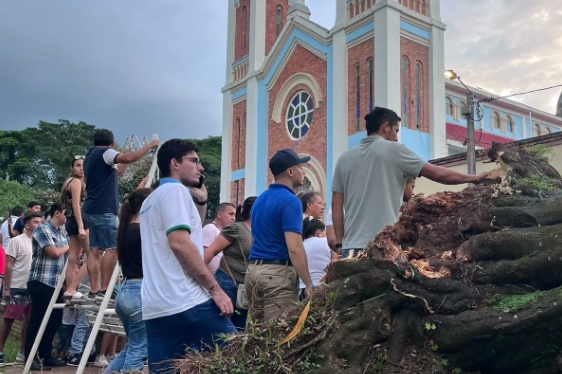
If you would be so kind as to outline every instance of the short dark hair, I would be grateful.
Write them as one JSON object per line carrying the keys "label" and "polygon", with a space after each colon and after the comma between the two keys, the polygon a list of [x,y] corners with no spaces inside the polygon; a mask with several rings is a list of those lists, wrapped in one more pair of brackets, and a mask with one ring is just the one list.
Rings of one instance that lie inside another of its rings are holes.
{"label": "short dark hair", "polygon": [[217,207],[216,212],[218,215],[218,212],[224,212],[227,207],[231,207],[236,209],[235,205],[231,203],[227,202],[222,202],[224,203],[220,203]]}
{"label": "short dark hair", "polygon": [[48,212],[48,216],[52,217],[50,218],[54,217],[55,213],[56,212],[58,211],[62,213],[64,210],[61,204],[57,202],[52,204],[50,209]]}
{"label": "short dark hair", "polygon": [[378,132],[383,124],[387,122],[392,126],[396,126],[401,120],[397,113],[392,110],[386,108],[380,107],[375,107],[371,112],[364,117],[366,125],[367,135],[369,135]]}
{"label": "short dark hair", "polygon": [[17,206],[13,208],[12,209],[10,212],[11,215],[14,216],[20,217],[24,212],[24,208],[20,206]]}
{"label": "short dark hair", "polygon": [[114,142],[114,137],[113,133],[109,130],[105,129],[99,129],[95,131],[93,138],[94,146],[111,146]]}
{"label": "short dark hair", "polygon": [[239,205],[236,210],[236,221],[239,222],[245,221],[249,219],[251,215],[251,212],[253,205],[257,198],[257,196],[250,196],[244,200],[243,205]]}
{"label": "short dark hair", "polygon": [[35,206],[42,206],[42,204],[36,201],[32,201],[28,203],[28,208],[33,208]]}
{"label": "short dark hair", "polygon": [[23,220],[24,224],[25,225],[34,218],[43,218],[43,215],[38,213],[33,213],[25,216]]}
{"label": "short dark hair", "polygon": [[171,172],[170,165],[171,160],[174,159],[181,161],[182,157],[192,152],[198,152],[198,148],[196,144],[190,141],[183,139],[175,138],[167,141],[163,143],[160,147],[158,151],[157,158],[157,164],[160,171],[163,177],[169,177]]}

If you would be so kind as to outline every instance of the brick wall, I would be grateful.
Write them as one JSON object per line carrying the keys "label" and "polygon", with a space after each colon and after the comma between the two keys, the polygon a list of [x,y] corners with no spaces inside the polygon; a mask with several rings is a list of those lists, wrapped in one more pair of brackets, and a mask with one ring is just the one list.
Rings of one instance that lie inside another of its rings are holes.
{"label": "brick wall", "polygon": [[[357,133],[357,79],[356,70],[358,66],[360,70],[359,100],[360,98],[360,131],[365,131],[365,124],[363,119],[370,110],[369,97],[369,76],[368,61],[373,58],[373,81],[374,83],[374,39],[370,38],[361,43],[348,49],[348,135]],[[377,86],[373,83],[373,97]]]}
{"label": "brick wall", "polygon": [[[270,120],[268,134],[268,159],[272,157],[278,149],[291,148],[298,153],[306,153],[317,159],[324,169],[326,169],[327,113],[326,101],[327,97],[327,62],[298,44],[275,84],[270,90],[269,101],[269,116]],[[290,138],[287,130],[286,115],[287,108],[295,93],[301,90],[307,91],[316,102],[313,92],[307,85],[299,85],[293,88],[282,105],[282,121],[278,124],[271,119],[274,105],[281,88],[288,79],[296,73],[307,73],[315,77],[320,86],[324,101],[321,107],[314,109],[311,126],[307,134],[299,140],[294,140]],[[273,178],[268,170],[268,182]]]}
{"label": "brick wall", "polygon": [[277,22],[277,10],[280,6],[280,21],[279,33],[285,24],[289,7],[288,0],[268,0],[266,4],[266,46],[265,53],[268,54],[275,42],[277,38],[277,33],[278,29]]}
{"label": "brick wall", "polygon": [[249,49],[250,20],[250,0],[239,0],[239,5],[236,11],[235,41],[234,62],[249,54]]}
{"label": "brick wall", "polygon": [[[232,145],[231,149],[232,153],[231,158],[231,170],[234,171],[245,168],[246,130],[246,120],[247,116],[246,101],[242,101],[233,105],[233,114]],[[241,124],[239,129],[238,122]]]}
{"label": "brick wall", "polygon": [[242,204],[244,200],[245,196],[244,190],[245,188],[245,179],[241,179],[237,181],[230,182],[230,202],[236,206]]}
{"label": "brick wall", "polygon": [[[429,47],[404,37],[401,37],[401,56],[406,56],[409,60],[409,76],[408,103],[408,128],[417,129],[416,91],[416,66],[419,62],[422,68],[421,81],[422,105],[422,114],[420,130],[424,132],[429,132],[429,76],[428,72],[429,62]],[[402,88],[401,93],[402,96]]]}

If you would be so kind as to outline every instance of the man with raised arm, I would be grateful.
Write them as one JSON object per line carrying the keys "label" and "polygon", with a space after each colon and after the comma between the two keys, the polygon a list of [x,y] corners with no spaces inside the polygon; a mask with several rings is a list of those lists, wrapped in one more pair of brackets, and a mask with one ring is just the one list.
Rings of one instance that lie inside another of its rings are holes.
{"label": "man with raised arm", "polygon": [[395,224],[398,220],[400,207],[403,202],[405,188],[408,178],[424,177],[443,184],[453,185],[479,182],[487,176],[487,172],[476,175],[470,175],[457,172],[453,170],[428,163],[403,144],[397,142],[401,119],[394,111],[386,108],[376,107],[365,117],[367,136],[355,147],[342,154],[336,164],[332,186],[332,215],[336,236],[336,248],[343,248],[342,257],[347,257],[352,249],[356,256],[387,225]]}
{"label": "man with raised arm", "polygon": [[181,139],[172,139],[161,145],[157,155],[158,167],[163,177],[158,188],[144,201],[140,214],[140,225],[142,249],[143,281],[141,289],[142,313],[146,328],[149,368],[150,373],[167,373],[172,370],[167,360],[180,358],[185,355],[185,346],[198,350],[220,343],[220,334],[236,333],[236,329],[228,317],[233,313],[233,306],[229,297],[219,286],[214,276],[204,262],[202,218],[206,215],[207,191],[205,186],[197,188],[203,170],[196,145],[189,141]]}

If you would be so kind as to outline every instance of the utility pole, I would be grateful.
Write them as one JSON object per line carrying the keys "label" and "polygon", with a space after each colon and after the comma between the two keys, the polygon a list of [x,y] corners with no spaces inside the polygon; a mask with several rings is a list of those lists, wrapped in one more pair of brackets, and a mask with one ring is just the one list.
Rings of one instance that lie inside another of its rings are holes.
{"label": "utility pole", "polygon": [[467,104],[461,108],[461,114],[467,118],[467,169],[468,174],[475,175],[476,173],[475,148],[475,138],[474,134],[475,124],[474,117],[475,109],[474,111],[475,103],[475,96],[471,91],[467,95]]}

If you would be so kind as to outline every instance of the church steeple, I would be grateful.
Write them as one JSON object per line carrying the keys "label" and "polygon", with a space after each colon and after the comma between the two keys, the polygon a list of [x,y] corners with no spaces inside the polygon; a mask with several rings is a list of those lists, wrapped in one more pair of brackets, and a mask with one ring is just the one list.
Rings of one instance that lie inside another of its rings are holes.
{"label": "church steeple", "polygon": [[288,14],[290,18],[299,16],[306,19],[310,19],[310,17],[311,13],[309,9],[306,5],[304,0],[295,0],[293,4],[289,9]]}

